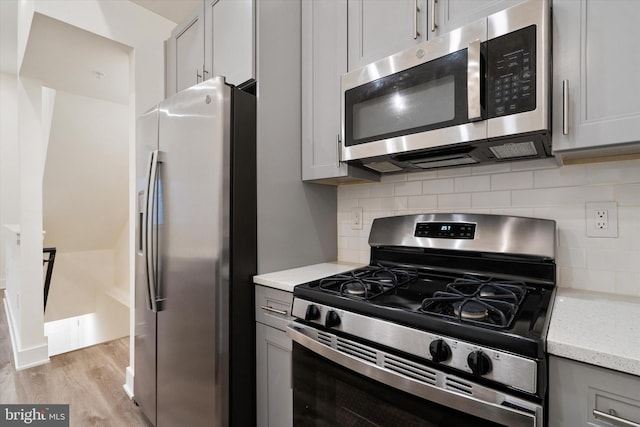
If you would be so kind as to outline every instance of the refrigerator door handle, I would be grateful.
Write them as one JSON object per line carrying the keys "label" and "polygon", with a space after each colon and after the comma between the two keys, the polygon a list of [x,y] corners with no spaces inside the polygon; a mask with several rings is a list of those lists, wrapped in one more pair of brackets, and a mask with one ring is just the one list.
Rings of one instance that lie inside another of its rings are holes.
{"label": "refrigerator door handle", "polygon": [[158,166],[161,161],[162,153],[158,150],[154,150],[150,155],[149,167],[147,178],[146,209],[144,245],[145,261],[147,277],[148,299],[148,308],[154,312],[158,312],[158,299],[157,294],[159,273],[157,228],[158,226],[158,201],[157,197],[159,172]]}

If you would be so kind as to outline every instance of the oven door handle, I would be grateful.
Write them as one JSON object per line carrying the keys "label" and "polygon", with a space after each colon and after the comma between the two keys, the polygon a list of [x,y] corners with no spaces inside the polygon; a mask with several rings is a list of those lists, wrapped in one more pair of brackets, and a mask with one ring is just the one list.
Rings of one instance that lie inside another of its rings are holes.
{"label": "oven door handle", "polygon": [[337,364],[381,383],[441,405],[488,420],[513,427],[542,427],[542,413],[529,412],[526,408],[521,410],[514,405],[510,405],[504,400],[498,403],[481,400],[476,397],[452,391],[412,379],[375,364],[358,359],[317,341],[312,337],[316,332],[314,328],[295,323],[287,325],[287,335],[295,342],[315,353]]}

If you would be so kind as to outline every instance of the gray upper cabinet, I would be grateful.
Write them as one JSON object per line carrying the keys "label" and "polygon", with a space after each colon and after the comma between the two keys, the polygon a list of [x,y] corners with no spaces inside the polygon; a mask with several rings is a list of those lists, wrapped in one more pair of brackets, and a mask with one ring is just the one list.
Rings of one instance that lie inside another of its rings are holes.
{"label": "gray upper cabinet", "polygon": [[524,1],[525,0],[428,0],[428,13],[429,19],[428,32],[428,38],[432,38],[449,32],[469,23]]}
{"label": "gray upper cabinet", "polygon": [[166,43],[166,97],[203,81],[204,54],[205,50],[204,45],[205,24],[204,13],[204,7],[199,7],[194,10],[191,16],[173,30],[171,36]]}
{"label": "gray upper cabinet", "polygon": [[302,162],[302,176],[303,180],[334,184],[355,179],[378,179],[376,174],[355,168],[339,161],[340,117],[340,76],[347,71],[347,0],[315,0],[302,2]]}
{"label": "gray upper cabinet", "polygon": [[205,0],[205,63],[208,74],[206,78],[213,76],[225,76],[226,82],[235,85],[240,85],[251,79],[255,79],[255,24],[255,9],[253,0]]}
{"label": "gray upper cabinet", "polygon": [[203,0],[202,6],[196,8],[190,17],[176,27],[166,43],[166,97],[171,96],[177,92],[215,76],[224,76],[228,83],[238,85],[255,78],[255,0]]}
{"label": "gray upper cabinet", "polygon": [[403,50],[427,39],[427,0],[348,0],[348,67],[349,71],[365,66],[372,62]]}
{"label": "gray upper cabinet", "polygon": [[555,154],[567,159],[586,157],[601,157],[640,152],[640,81],[637,76],[640,65],[638,51],[640,4],[637,0],[621,0],[613,2],[605,0],[554,0],[553,7],[553,90],[554,94],[553,115],[553,148]]}

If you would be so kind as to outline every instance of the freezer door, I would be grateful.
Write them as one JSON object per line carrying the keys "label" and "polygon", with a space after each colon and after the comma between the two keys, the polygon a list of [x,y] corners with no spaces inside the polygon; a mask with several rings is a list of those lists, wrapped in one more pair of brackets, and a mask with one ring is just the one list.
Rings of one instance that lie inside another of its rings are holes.
{"label": "freezer door", "polygon": [[157,370],[158,427],[189,426],[225,426],[228,388],[228,320],[228,299],[229,208],[230,110],[231,91],[222,78],[214,78],[180,92],[159,105],[159,148],[162,159],[159,168],[160,215],[158,219],[159,259]]}
{"label": "freezer door", "polygon": [[149,189],[152,183],[150,179],[152,154],[157,152],[158,146],[158,109],[154,108],[140,117],[137,122],[136,129],[136,205],[135,244],[135,320],[134,399],[149,420],[156,426],[156,313],[152,310],[149,273],[151,269],[148,247],[153,215],[147,215],[150,198]]}

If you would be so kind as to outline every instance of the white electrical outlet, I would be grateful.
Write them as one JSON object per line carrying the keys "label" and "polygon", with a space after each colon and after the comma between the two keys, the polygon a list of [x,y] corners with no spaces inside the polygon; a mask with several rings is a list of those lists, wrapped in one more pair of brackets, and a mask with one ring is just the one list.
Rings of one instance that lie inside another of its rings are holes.
{"label": "white electrical outlet", "polygon": [[357,230],[362,230],[363,228],[363,208],[361,207],[353,207],[352,210],[352,215],[351,228]]}
{"label": "white electrical outlet", "polygon": [[586,226],[586,235],[589,237],[618,237],[618,227],[617,220],[618,216],[617,211],[617,202],[589,202],[585,204]]}

